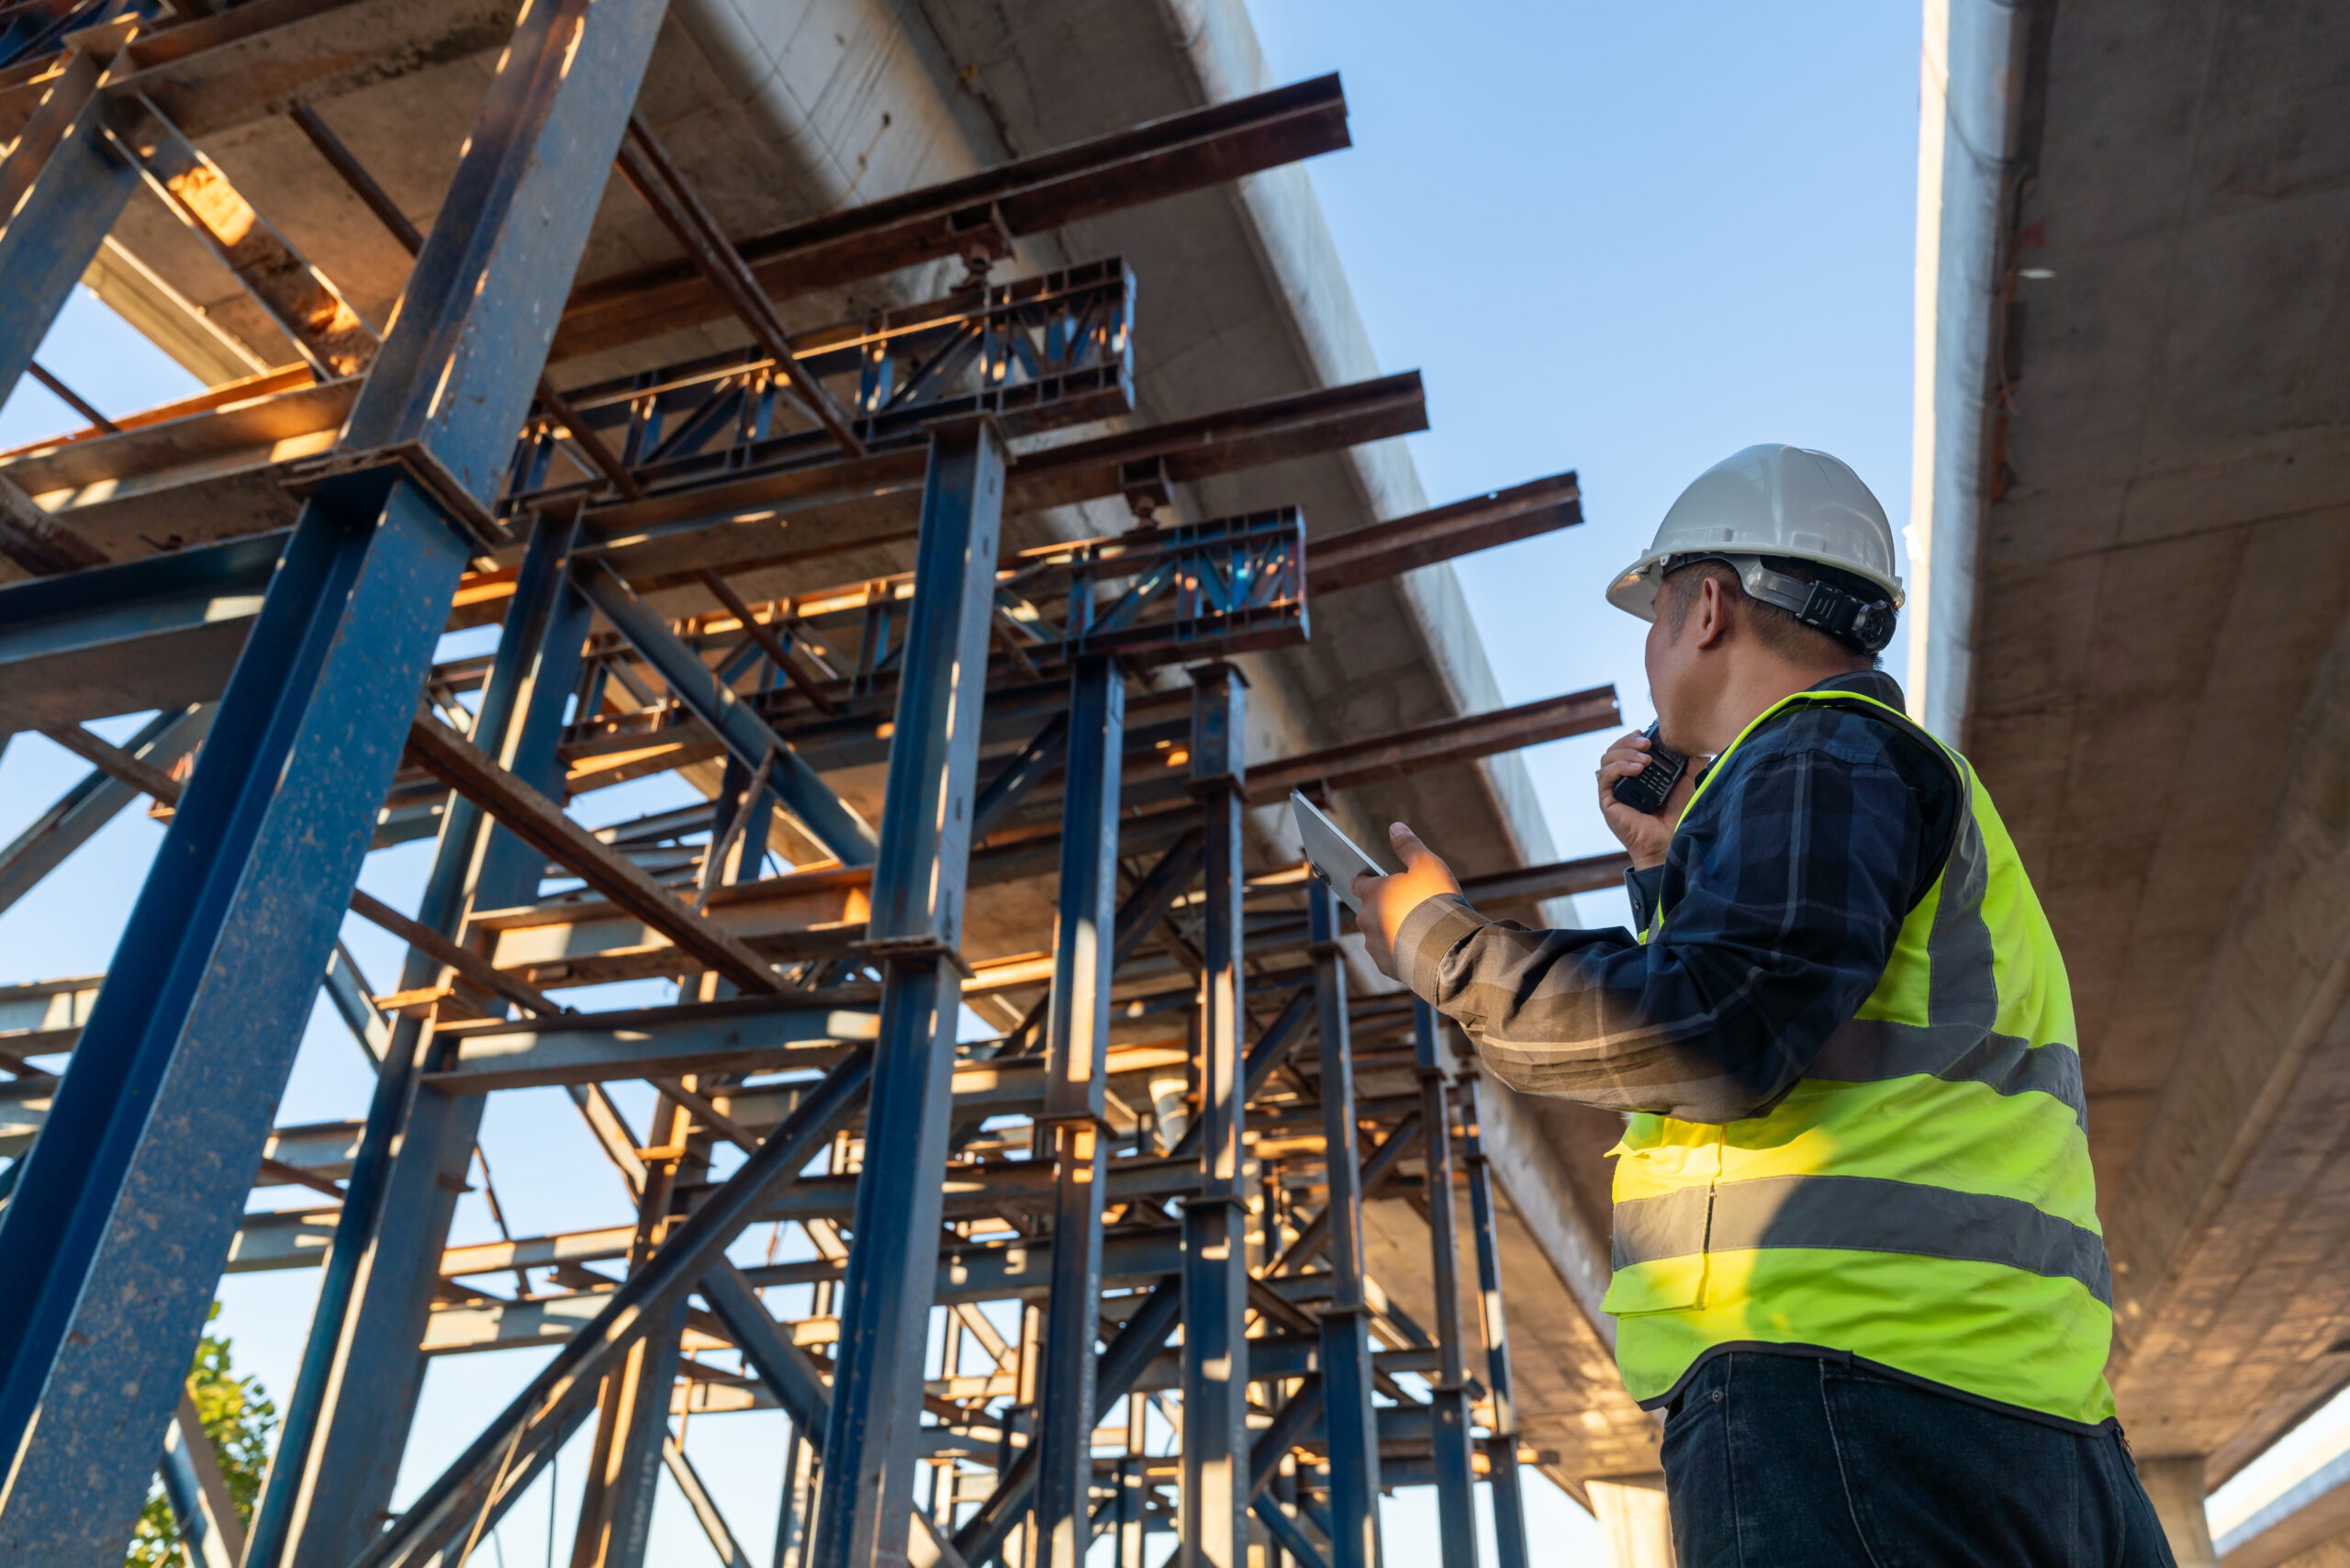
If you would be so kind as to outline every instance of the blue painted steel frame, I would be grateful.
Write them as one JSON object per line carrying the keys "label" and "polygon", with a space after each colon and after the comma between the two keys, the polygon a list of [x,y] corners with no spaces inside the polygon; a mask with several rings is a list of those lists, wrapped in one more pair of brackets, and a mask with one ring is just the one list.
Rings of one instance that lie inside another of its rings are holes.
{"label": "blue painted steel frame", "polygon": [[711,727],[734,759],[755,772],[770,754],[777,759],[770,774],[770,790],[816,842],[846,865],[873,865],[878,849],[872,829],[714,672],[626,587],[606,566],[595,562],[577,573],[582,590],[660,673],[676,698]]}
{"label": "blue painted steel frame", "polygon": [[[246,1559],[256,1568],[275,1564],[307,1534],[309,1550],[293,1551],[291,1561],[341,1565],[364,1539],[352,1524],[374,1514],[351,1510],[342,1490],[384,1466],[385,1449],[397,1465],[407,1422],[363,1397],[364,1445],[337,1443],[330,1467],[316,1440],[331,1403],[341,1406],[397,1363],[401,1346],[378,1344],[350,1330],[362,1320],[353,1310],[363,1282],[373,1293],[396,1288],[409,1257],[384,1257],[380,1270],[365,1266],[385,1242],[396,1255],[413,1252],[437,1282],[439,1245],[415,1246],[431,1238],[431,1211],[453,1208],[453,1200],[391,1204],[395,1171],[401,1159],[430,1159],[437,1170],[444,1163],[443,1139],[408,1137],[427,1032],[425,1019],[407,1014],[394,1021],[321,1284],[302,1362],[282,1421],[268,1481],[253,1518]],[[473,740],[509,765],[527,747],[552,758],[585,624],[584,606],[562,613],[569,595],[565,571],[575,519],[542,519],[532,533],[473,731]],[[476,874],[489,824],[476,805],[453,795],[416,919],[437,932],[455,936],[476,890]],[[439,962],[412,948],[404,962],[398,990],[420,990],[440,977]],[[492,908],[535,895],[536,867],[529,886],[485,889]],[[541,653],[552,628],[570,650],[554,669],[543,668]],[[463,1121],[460,1159],[470,1156],[478,1110]],[[451,1118],[431,1114],[420,1131],[442,1129]],[[424,1238],[410,1234],[419,1220],[428,1220]]]}
{"label": "blue painted steel frame", "polygon": [[138,172],[106,148],[101,129],[109,100],[73,77],[86,73],[95,85],[94,62],[72,62],[53,91],[86,93],[63,136],[36,169],[17,166],[39,156],[36,148],[21,143],[0,168],[0,400],[5,400],[27,371],[59,312],[140,183]]}
{"label": "blue painted steel frame", "polygon": [[[357,464],[307,502],[223,701],[208,744],[133,913],[50,1116],[0,1227],[0,1276],[22,1283],[0,1299],[0,1449],[14,1467],[0,1530],[0,1559],[92,1568],[118,1559],[170,1416],[308,1012],[395,765],[457,578],[472,546],[458,526],[494,494],[544,359],[555,313],[538,305],[566,291],[664,7],[599,0],[562,0],[525,9],[443,207],[473,221],[436,226],[410,277],[400,319],[353,409],[343,444],[385,459]],[[21,308],[0,324],[0,349],[10,354],[35,337]],[[73,206],[77,224],[98,204],[85,190]]]}
{"label": "blue painted steel frame", "polygon": [[1057,1163],[1051,1288],[1046,1315],[1037,1428],[1039,1453],[1033,1563],[1039,1568],[1082,1568],[1090,1540],[1097,1330],[1102,1278],[1107,1054],[1117,902],[1118,785],[1124,747],[1125,675],[1115,659],[1091,655],[1079,661],[1072,678],[1061,845],[1059,902],[1047,1028],[1048,1051],[1044,1116]]}
{"label": "blue painted steel frame", "polygon": [[1183,1434],[1179,1562],[1181,1568],[1246,1568],[1250,1500],[1248,1475],[1247,1213],[1242,1181],[1244,1097],[1241,1009],[1244,875],[1241,822],[1245,802],[1246,681],[1235,667],[1217,662],[1194,670],[1192,787],[1201,801],[1205,827],[1199,1070],[1203,1189],[1184,1204],[1183,1342],[1181,1361]]}
{"label": "blue painted steel frame", "polygon": [[905,642],[867,935],[883,969],[879,1031],[843,1303],[812,1552],[813,1568],[866,1568],[904,1561],[911,1521],[915,1447],[935,1275],[960,991],[959,943],[1006,460],[991,425],[942,427],[933,437],[916,556],[917,585]]}
{"label": "blue painted steel frame", "polygon": [[1329,1507],[1332,1524],[1332,1568],[1380,1568],[1382,1559],[1379,1508],[1380,1473],[1369,1312],[1363,1291],[1360,1166],[1354,1101],[1349,1015],[1336,892],[1325,883],[1307,882],[1310,948],[1314,969],[1327,1190],[1327,1242],[1332,1295],[1319,1320],[1319,1349],[1330,1472]]}
{"label": "blue painted steel frame", "polygon": [[1414,999],[1415,1066],[1421,1084],[1422,1146],[1431,1249],[1431,1271],[1439,1368],[1432,1385],[1428,1414],[1439,1514],[1439,1532],[1443,1568],[1476,1568],[1478,1553],[1473,1489],[1472,1443],[1460,1325],[1449,1094],[1440,1058],[1438,1014],[1425,1001]]}
{"label": "blue painted steel frame", "polygon": [[1481,1084],[1473,1069],[1464,1069],[1460,1088],[1464,1135],[1463,1149],[1478,1268],[1480,1320],[1486,1352],[1487,1383],[1495,1411],[1490,1436],[1484,1442],[1499,1568],[1528,1568],[1530,1559],[1517,1455],[1518,1445],[1491,1174],[1481,1139]]}

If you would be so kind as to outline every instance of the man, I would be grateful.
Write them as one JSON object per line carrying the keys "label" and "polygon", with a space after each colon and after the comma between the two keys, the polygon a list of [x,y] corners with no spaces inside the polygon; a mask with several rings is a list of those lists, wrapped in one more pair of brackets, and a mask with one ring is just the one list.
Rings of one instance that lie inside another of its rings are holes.
{"label": "man", "polygon": [[1610,789],[1653,760],[1641,734],[1616,742],[1597,772],[1602,812],[1629,852],[1639,938],[1623,930],[1539,932],[1479,916],[1440,860],[1399,823],[1391,832],[1405,870],[1355,883],[1372,959],[1465,1028],[1487,1070],[1515,1088],[1630,1114],[1616,1158],[1613,1284],[1619,1366],[1635,1398],[1666,1413],[1662,1458],[1681,1568],[1731,1564],[2171,1564],[2171,1556],[2122,1440],[2103,1374],[2111,1327],[2109,1273],[2097,1219],[2071,1002],[2062,959],[2012,842],[1967,763],[1908,720],[1897,684],[1874,667],[1902,598],[1884,510],[1852,470],[1825,453],[1758,445],[1701,475],[1667,513],[1651,550],[1610,587],[1610,602],[1651,622],[1645,662],[1665,745],[1696,759],[1653,817],[1615,801]]}

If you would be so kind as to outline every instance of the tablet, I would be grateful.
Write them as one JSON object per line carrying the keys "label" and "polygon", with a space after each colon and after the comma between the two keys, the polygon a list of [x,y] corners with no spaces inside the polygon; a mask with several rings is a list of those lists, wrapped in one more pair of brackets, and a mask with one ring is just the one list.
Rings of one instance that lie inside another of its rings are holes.
{"label": "tablet", "polygon": [[1293,790],[1289,797],[1310,871],[1330,887],[1350,911],[1360,913],[1360,901],[1350,890],[1351,882],[1360,874],[1389,875],[1300,791]]}

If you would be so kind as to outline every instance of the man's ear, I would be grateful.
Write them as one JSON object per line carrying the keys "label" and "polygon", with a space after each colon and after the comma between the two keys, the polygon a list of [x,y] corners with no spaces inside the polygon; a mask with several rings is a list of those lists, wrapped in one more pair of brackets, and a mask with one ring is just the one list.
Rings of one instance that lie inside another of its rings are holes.
{"label": "man's ear", "polygon": [[1730,619],[1734,612],[1724,586],[1717,577],[1707,574],[1697,585],[1698,601],[1693,608],[1692,629],[1695,635],[1695,646],[1701,650],[1717,649],[1723,645],[1729,636]]}

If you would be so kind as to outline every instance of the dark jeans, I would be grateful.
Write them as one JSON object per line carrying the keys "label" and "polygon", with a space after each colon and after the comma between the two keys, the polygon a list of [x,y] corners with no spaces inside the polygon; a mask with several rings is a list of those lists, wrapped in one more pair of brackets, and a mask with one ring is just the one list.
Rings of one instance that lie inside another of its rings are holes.
{"label": "dark jeans", "polygon": [[1679,1568],[1913,1568],[1923,1566],[2175,1568],[2172,1555],[2119,1432],[2080,1433],[1978,1406],[1833,1360],[1735,1350],[1718,1355],[1693,1374],[1666,1423],[1662,1451]]}

